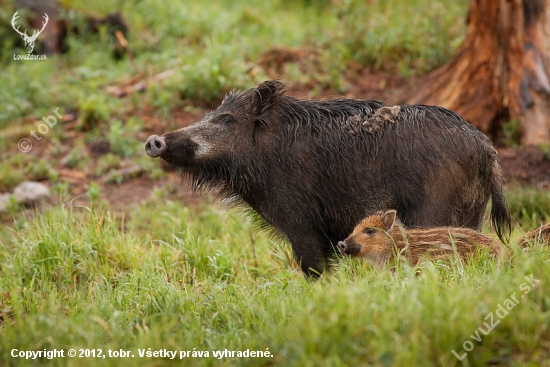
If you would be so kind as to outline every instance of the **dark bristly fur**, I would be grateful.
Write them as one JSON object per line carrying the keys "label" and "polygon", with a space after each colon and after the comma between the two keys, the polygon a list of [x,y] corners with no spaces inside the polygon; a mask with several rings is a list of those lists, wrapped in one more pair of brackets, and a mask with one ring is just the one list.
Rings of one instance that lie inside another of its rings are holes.
{"label": "dark bristly fur", "polygon": [[460,226],[479,229],[489,196],[493,199],[492,218],[500,238],[509,232],[510,217],[502,191],[503,178],[498,164],[496,151],[488,139],[455,113],[441,107],[418,105],[390,106],[376,100],[337,99],[333,100],[303,100],[284,95],[284,84],[273,79],[247,91],[230,93],[218,108],[193,125],[158,137],[166,146],[159,157],[192,177],[195,189],[218,188],[221,196],[249,206],[268,224],[288,238],[304,271],[312,275],[321,273],[327,265],[327,259],[334,254],[333,244],[346,237],[361,218],[386,208],[396,208],[404,224],[408,226]]}

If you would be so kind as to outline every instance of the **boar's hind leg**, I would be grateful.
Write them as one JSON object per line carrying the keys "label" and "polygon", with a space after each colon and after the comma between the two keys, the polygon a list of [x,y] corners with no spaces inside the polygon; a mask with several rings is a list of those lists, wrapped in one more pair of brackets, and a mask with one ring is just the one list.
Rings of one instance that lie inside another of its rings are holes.
{"label": "boar's hind leg", "polygon": [[412,211],[411,220],[404,220],[405,225],[426,227],[441,226],[447,226],[466,227],[474,229],[480,229],[485,208],[490,196],[489,186],[487,181],[477,175],[477,169],[472,169],[456,162],[449,162],[433,171],[425,187],[425,200],[417,204]]}

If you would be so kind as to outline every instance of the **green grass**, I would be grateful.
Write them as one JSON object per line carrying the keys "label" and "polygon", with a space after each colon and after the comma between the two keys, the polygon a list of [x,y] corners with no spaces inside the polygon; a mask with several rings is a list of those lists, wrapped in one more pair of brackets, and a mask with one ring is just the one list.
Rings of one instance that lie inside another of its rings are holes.
{"label": "green grass", "polygon": [[38,181],[47,180],[55,181],[57,178],[57,173],[46,160],[23,153],[19,153],[14,155],[5,155],[2,163],[0,166],[0,192],[9,192],[25,179]]}
{"label": "green grass", "polygon": [[543,190],[532,187],[513,186],[506,190],[506,196],[511,214],[513,220],[523,227],[529,228],[533,228],[543,223],[550,221],[550,190],[547,189]]}
{"label": "green grass", "polygon": [[[65,8],[61,15],[71,26],[80,30],[78,35],[69,34],[69,54],[53,55],[43,62],[27,62],[13,61],[13,53],[24,53],[24,49],[14,47],[21,41],[9,23],[16,8],[12,1],[6,0],[0,14],[0,33],[5,41],[0,46],[0,86],[0,98],[4,106],[0,111],[0,127],[21,117],[32,115],[43,117],[58,107],[75,109],[82,113],[82,120],[103,122],[124,117],[129,108],[139,109],[143,104],[155,107],[160,116],[168,115],[171,108],[192,104],[212,106],[231,88],[247,88],[268,78],[264,65],[256,65],[262,54],[275,45],[307,49],[314,59],[305,58],[301,67],[292,62],[279,77],[295,83],[315,85],[311,92],[327,89],[340,93],[346,89],[345,72],[353,62],[370,69],[383,70],[404,76],[424,73],[444,63],[453,53],[465,33],[464,22],[468,1],[446,2],[441,0],[419,1],[360,1],[326,2],[316,7],[315,2],[219,0],[206,2],[172,0],[160,2],[152,0],[134,1],[127,0],[90,2],[81,0],[63,1]],[[116,40],[104,29],[97,35],[86,31],[84,14],[106,15],[117,10],[123,14],[130,28],[128,39],[138,70],[134,69],[127,56],[118,62],[112,55]],[[172,68],[178,71],[174,76],[149,88],[144,97],[129,97],[134,100],[128,104],[107,94],[102,86],[129,79],[139,72],[154,74]]]}
{"label": "green grass", "polygon": [[[451,351],[462,354],[464,341],[473,341],[474,348],[465,359],[469,365],[483,366],[492,363],[523,365],[530,360],[545,364],[550,356],[550,290],[549,247],[535,247],[528,252],[511,249],[508,260],[497,265],[484,258],[469,264],[427,264],[420,272],[400,263],[393,274],[389,269],[377,270],[357,261],[345,259],[336,264],[333,272],[315,283],[306,281],[288,258],[289,247],[252,230],[250,224],[239,213],[208,204],[190,208],[166,199],[159,193],[155,199],[143,204],[127,218],[109,211],[95,201],[91,209],[54,207],[39,216],[17,219],[13,229],[0,231],[0,364],[11,365],[33,364],[11,358],[11,350],[75,349],[130,350],[135,357],[125,359],[69,358],[39,361],[51,365],[149,365],[304,366],[397,365],[461,365]],[[520,301],[480,343],[469,338],[484,324],[486,316],[514,294]],[[138,349],[177,351],[209,351],[210,358],[188,358],[172,361],[161,358],[139,358]],[[264,350],[268,348],[273,358],[213,358],[213,350]],[[530,274],[537,280],[537,286],[521,298],[520,288]],[[516,227],[512,237],[515,242],[523,231]]]}
{"label": "green grass", "polygon": [[[58,204],[40,213],[15,214],[14,222],[0,225],[0,365],[102,365],[311,366],[506,365],[547,364],[550,357],[549,249],[541,246],[523,253],[512,246],[507,261],[497,265],[484,258],[468,264],[427,264],[421,272],[399,263],[394,273],[389,269],[377,270],[357,261],[342,258],[319,282],[306,282],[294,263],[289,246],[257,232],[241,214],[208,202],[190,208],[172,200],[159,189],[154,197],[124,216],[100,201],[102,188],[94,182],[87,188],[92,208]],[[58,177],[57,168],[78,169],[98,180],[129,164],[141,165],[151,180],[165,176],[154,161],[144,157],[141,140],[148,121],[135,116],[143,115],[161,120],[167,131],[179,124],[172,115],[175,110],[193,111],[214,106],[230,88],[247,88],[267,78],[267,65],[255,64],[273,45],[305,50],[305,59],[287,64],[279,77],[317,92],[327,89],[338,95],[347,89],[346,72],[356,63],[365,68],[407,76],[424,73],[444,63],[464,36],[467,1],[327,1],[162,1],[61,1],[68,10],[63,15],[72,26],[83,27],[83,12],[104,15],[120,9],[130,25],[129,41],[138,70],[150,75],[175,68],[173,77],[120,99],[107,94],[103,86],[130,79],[138,73],[127,58],[116,60],[111,56],[116,42],[105,29],[95,36],[84,31],[69,37],[70,53],[49,57],[47,62],[16,62],[11,59],[18,41],[9,23],[16,8],[12,1],[0,0],[0,149],[0,191],[8,192],[22,180],[48,180],[51,189],[65,198],[72,186]],[[506,192],[515,223],[512,244],[524,232],[549,219],[549,192],[515,187]],[[75,112],[78,117],[71,128],[59,122],[40,142],[49,144],[47,152],[15,153],[18,140],[37,127],[21,119],[30,116],[38,120],[53,113],[58,106],[63,113]],[[135,358],[68,358],[38,361],[15,359],[9,355],[14,350],[74,349],[129,350]],[[486,322],[485,317],[518,290],[531,274],[539,282],[480,343],[469,338]],[[139,349],[210,352],[209,358],[171,359],[139,356]],[[213,358],[213,350],[267,350],[273,358]],[[88,155],[89,144],[102,140],[110,143],[110,153],[96,160]],[[473,341],[473,349],[462,363],[450,351],[462,354],[464,341]],[[113,175],[115,183],[125,178]]]}

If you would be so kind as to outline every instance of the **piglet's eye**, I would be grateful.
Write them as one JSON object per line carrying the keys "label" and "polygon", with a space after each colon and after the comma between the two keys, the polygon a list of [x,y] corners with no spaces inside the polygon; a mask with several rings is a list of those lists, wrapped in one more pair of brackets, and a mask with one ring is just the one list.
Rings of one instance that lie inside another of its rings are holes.
{"label": "piglet's eye", "polygon": [[372,228],[367,228],[364,232],[367,234],[371,235],[375,233],[375,230]]}

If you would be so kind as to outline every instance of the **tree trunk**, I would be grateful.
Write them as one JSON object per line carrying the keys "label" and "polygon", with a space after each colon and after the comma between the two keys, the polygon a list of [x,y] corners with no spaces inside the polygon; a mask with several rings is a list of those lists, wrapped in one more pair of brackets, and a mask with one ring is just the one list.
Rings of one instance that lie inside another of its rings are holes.
{"label": "tree trunk", "polygon": [[533,145],[550,142],[550,0],[470,0],[470,7],[467,21],[468,25],[468,32],[455,57],[441,68],[428,74],[414,91],[404,98],[403,103],[423,103],[443,106],[459,113],[473,125],[486,134],[494,137],[499,130],[501,121],[519,119],[522,132],[522,144]]}

